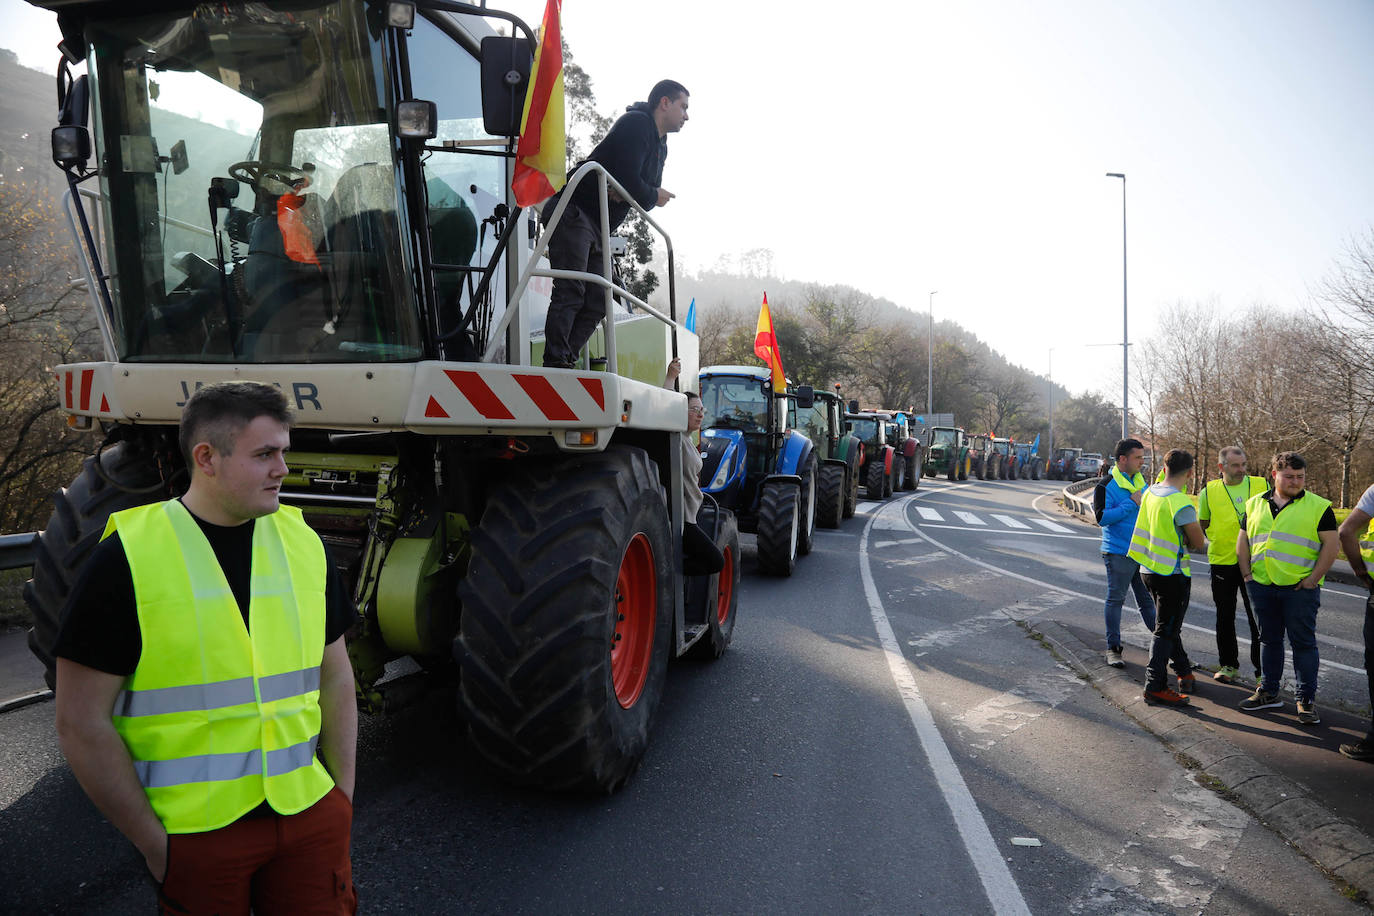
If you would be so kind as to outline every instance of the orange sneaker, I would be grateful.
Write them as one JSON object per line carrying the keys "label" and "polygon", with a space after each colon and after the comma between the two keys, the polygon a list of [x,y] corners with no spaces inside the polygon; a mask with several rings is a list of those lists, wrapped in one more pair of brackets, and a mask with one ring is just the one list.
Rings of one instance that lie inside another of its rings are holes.
{"label": "orange sneaker", "polygon": [[1146,689],[1143,694],[1145,702],[1152,705],[1179,706],[1185,706],[1189,704],[1189,698],[1167,687],[1160,690],[1152,690]]}

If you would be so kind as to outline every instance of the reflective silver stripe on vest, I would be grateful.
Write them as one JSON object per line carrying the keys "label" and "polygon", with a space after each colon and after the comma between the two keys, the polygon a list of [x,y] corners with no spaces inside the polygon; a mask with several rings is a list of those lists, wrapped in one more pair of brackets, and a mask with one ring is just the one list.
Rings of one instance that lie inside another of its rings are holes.
{"label": "reflective silver stripe on vest", "polygon": [[[1133,533],[1133,540],[1139,538],[1145,541],[1163,549],[1175,552],[1179,551],[1181,545],[1173,543],[1158,537],[1150,533],[1148,529],[1136,528]],[[1145,549],[1141,551],[1148,553]]]}
{"label": "reflective silver stripe on vest", "polygon": [[283,775],[311,765],[314,759],[319,736],[317,734],[308,740],[285,748],[269,751],[266,755],[266,775],[270,777]]}
{"label": "reflective silver stripe on vest", "polygon": [[1374,540],[1363,540],[1358,542],[1358,545],[1361,550],[1374,550]]}
{"label": "reflective silver stripe on vest", "polygon": [[1260,559],[1269,559],[1310,570],[1315,568],[1317,558],[1300,556],[1292,553],[1280,546],[1270,545],[1260,557]]}
{"label": "reflective silver stripe on vest", "polygon": [[1313,550],[1320,550],[1320,542],[1297,535],[1281,531],[1271,530],[1268,534],[1272,539],[1286,542],[1309,548]]}
{"label": "reflective silver stripe on vest", "polygon": [[252,678],[248,677],[204,684],[142,690],[122,690],[117,697],[113,711],[114,716],[133,717],[208,710],[256,702]]}
{"label": "reflective silver stripe on vest", "polygon": [[[257,749],[243,752],[212,754],[157,761],[133,761],[134,768],[141,785],[146,789],[219,781],[227,781],[261,773],[262,752]],[[310,765],[313,761],[318,740],[318,734],[308,740],[289,747],[268,752],[266,756],[266,777],[280,776]]]}
{"label": "reflective silver stripe on vest", "polygon": [[272,702],[296,696],[300,696],[320,689],[320,667],[308,668],[265,677],[259,679],[259,688],[262,702]]}

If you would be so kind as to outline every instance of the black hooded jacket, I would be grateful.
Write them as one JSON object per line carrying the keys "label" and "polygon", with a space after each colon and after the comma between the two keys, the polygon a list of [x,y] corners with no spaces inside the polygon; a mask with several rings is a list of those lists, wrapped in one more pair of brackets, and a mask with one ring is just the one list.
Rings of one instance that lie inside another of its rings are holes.
{"label": "black hooded jacket", "polygon": [[[600,164],[626,189],[640,206],[649,211],[656,205],[667,153],[666,137],[660,137],[648,103],[642,101],[631,104],[587,158]],[[599,225],[598,183],[594,176],[588,176],[575,191],[573,200],[591,219],[594,225]],[[629,211],[629,204],[611,199],[609,213],[610,231],[614,233]]]}

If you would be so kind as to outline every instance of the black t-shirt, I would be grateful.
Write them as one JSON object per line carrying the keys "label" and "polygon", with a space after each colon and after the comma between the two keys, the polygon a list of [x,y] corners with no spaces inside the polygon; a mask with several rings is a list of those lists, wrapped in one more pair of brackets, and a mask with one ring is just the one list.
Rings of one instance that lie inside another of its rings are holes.
{"label": "black t-shirt", "polygon": [[[142,644],[132,576],[117,530],[95,547],[69,598],[52,654],[64,658],[103,672],[124,676],[133,674],[141,654]],[[228,528],[211,524],[193,515],[210,544],[248,627],[251,569],[251,550],[254,522]],[[350,596],[335,565],[330,561],[326,547],[327,563],[325,645],[342,636],[358,620]],[[180,558],[169,558],[169,562],[180,562]]]}
{"label": "black t-shirt", "polygon": [[[1303,490],[1295,497],[1281,507],[1275,503],[1276,490],[1271,488],[1263,495],[1269,505],[1272,516],[1276,517],[1281,511],[1307,495],[1307,490]],[[1320,517],[1317,527],[1317,532],[1333,531],[1338,530],[1339,524],[1335,518],[1333,510],[1329,505]],[[1246,516],[1242,514],[1240,518],[1240,525],[1243,530],[1246,525]]]}

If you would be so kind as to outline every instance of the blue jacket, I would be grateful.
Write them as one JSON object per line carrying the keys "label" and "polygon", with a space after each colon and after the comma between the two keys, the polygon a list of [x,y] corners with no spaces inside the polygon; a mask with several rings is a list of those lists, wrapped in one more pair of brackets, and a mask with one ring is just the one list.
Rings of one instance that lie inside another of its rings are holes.
{"label": "blue jacket", "polygon": [[1098,486],[1094,502],[1098,503],[1096,497],[1101,493],[1102,501],[1098,521],[1102,529],[1101,548],[1102,553],[1126,555],[1129,549],[1132,533],[1135,527],[1139,509],[1126,490],[1121,487],[1113,477],[1108,476]]}

